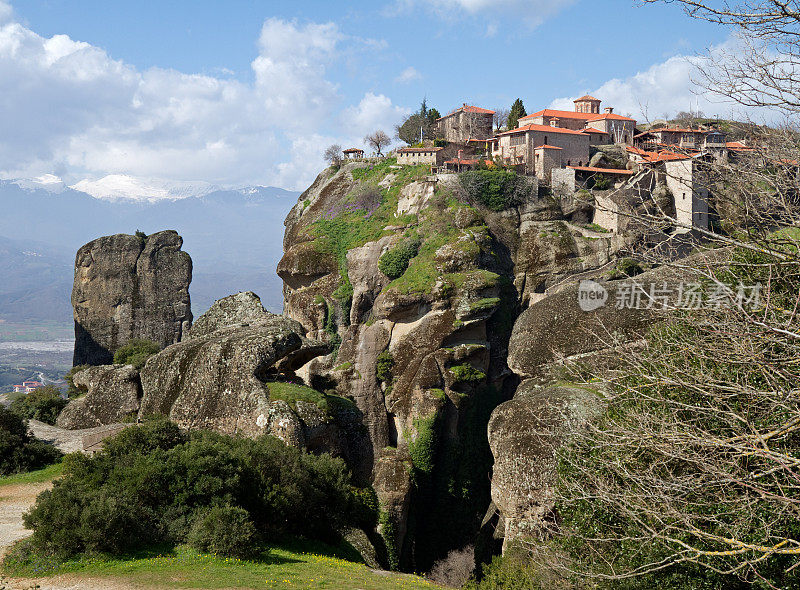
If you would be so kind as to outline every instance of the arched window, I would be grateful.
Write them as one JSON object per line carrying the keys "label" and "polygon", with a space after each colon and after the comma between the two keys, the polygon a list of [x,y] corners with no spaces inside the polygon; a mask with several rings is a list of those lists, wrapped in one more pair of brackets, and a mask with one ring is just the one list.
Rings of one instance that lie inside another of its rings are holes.
{"label": "arched window", "polygon": [[548,144],[548,136],[544,136],[544,144]]}

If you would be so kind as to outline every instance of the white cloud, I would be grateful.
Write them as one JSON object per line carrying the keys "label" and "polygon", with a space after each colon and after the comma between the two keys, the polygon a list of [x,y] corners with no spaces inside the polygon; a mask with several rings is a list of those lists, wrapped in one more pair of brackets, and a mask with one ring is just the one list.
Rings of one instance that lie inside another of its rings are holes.
{"label": "white cloud", "polygon": [[[698,65],[709,66],[708,57],[678,55],[653,65],[647,69],[627,78],[613,78],[588,93],[603,100],[603,106],[614,107],[615,113],[629,114],[640,121],[660,119],[665,116],[673,116],[680,111],[699,110],[708,116],[739,118],[749,116],[756,120],[774,120],[776,113],[743,108],[729,99],[716,95],[697,86],[694,80],[699,78]],[[736,43],[731,40],[711,49],[714,58],[736,51]],[[571,101],[586,92],[581,92],[572,97],[559,98],[553,101],[551,108],[571,110],[575,107]]]}
{"label": "white cloud", "polygon": [[389,98],[382,94],[377,95],[367,92],[358,105],[344,110],[342,123],[351,130],[351,134],[360,137],[381,128],[391,136],[395,124],[399,123],[403,117],[411,113],[408,109],[395,106]]}
{"label": "white cloud", "polygon": [[414,67],[410,66],[405,69],[395,78],[395,82],[404,84],[409,83],[422,78],[422,75]]}
{"label": "white cloud", "polygon": [[337,86],[328,77],[329,68],[346,53],[377,45],[344,36],[335,24],[303,24],[270,18],[263,25],[258,43],[259,53],[252,63],[254,82],[248,85],[226,76],[199,75],[158,68],[139,70],[108,55],[104,50],[59,34],[47,39],[13,20],[8,3],[0,0],[0,119],[5,123],[0,143],[0,178],[35,177],[53,173],[74,184],[77,180],[131,177],[211,182],[219,185],[278,184],[286,188],[305,188],[323,165],[322,153],[326,144],[352,137],[355,128],[377,125],[389,127],[404,112],[383,95],[366,94],[358,105],[347,108]]}

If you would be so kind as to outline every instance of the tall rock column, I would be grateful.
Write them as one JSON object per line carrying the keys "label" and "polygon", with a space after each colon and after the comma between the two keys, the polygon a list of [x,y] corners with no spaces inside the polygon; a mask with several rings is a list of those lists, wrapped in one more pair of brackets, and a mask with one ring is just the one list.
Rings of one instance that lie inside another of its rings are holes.
{"label": "tall rock column", "polygon": [[98,365],[111,363],[115,351],[132,339],[148,339],[164,347],[179,342],[192,323],[189,291],[192,273],[192,261],[188,253],[181,251],[183,241],[176,231],[168,230],[153,234],[145,238],[123,234],[101,237],[81,247],[76,256],[72,301],[75,331],[74,365]]}

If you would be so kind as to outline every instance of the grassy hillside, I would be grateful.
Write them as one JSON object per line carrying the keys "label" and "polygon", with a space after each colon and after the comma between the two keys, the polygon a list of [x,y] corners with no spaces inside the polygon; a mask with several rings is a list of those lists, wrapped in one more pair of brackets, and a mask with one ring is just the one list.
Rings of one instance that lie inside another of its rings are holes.
{"label": "grassy hillside", "polygon": [[351,561],[353,551],[349,546],[335,547],[303,541],[296,541],[285,545],[266,548],[258,559],[248,561],[206,554],[201,554],[182,546],[173,551],[140,553],[123,559],[85,558],[58,563],[37,562],[23,566],[4,563],[4,574],[16,577],[37,578],[68,574],[75,578],[109,579],[155,589],[180,588],[209,588],[328,589],[347,590],[355,588],[366,590],[431,589],[438,587],[416,576],[374,572],[362,564]]}

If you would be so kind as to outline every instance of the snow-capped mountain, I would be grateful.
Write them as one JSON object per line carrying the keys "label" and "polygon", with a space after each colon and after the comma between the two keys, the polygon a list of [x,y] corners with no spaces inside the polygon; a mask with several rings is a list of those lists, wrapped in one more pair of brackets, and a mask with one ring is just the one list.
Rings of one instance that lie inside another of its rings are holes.
{"label": "snow-capped mountain", "polygon": [[126,175],[114,174],[95,180],[84,179],[70,186],[74,190],[86,193],[96,198],[115,200],[120,199],[128,199],[153,202],[165,199],[178,199],[190,197],[200,197],[222,189],[218,186],[202,181],[174,181],[150,178],[140,178]]}
{"label": "snow-capped mountain", "polygon": [[[282,254],[283,220],[297,200],[298,193],[274,187],[254,186],[222,190],[210,184],[144,180],[130,177],[106,177],[97,181],[80,181],[69,186],[55,175],[34,179],[0,180],[0,274],[0,320],[48,319],[69,322],[71,317],[70,298],[74,254],[81,245],[100,236],[141,230],[148,234],[165,229],[176,229],[184,238],[184,248],[194,260],[194,276],[190,290],[194,312],[200,314],[216,299],[241,290],[253,290],[259,294],[269,309],[280,312],[282,304],[281,282],[274,270]],[[2,238],[10,239],[9,248],[2,248]]]}

